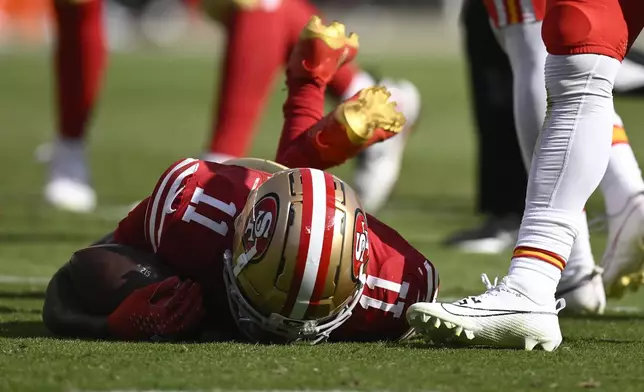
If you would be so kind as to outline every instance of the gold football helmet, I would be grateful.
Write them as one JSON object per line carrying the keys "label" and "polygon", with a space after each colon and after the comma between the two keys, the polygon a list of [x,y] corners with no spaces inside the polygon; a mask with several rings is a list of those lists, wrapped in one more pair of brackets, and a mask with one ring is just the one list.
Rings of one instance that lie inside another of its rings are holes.
{"label": "gold football helmet", "polygon": [[224,274],[231,311],[242,332],[254,340],[265,340],[267,332],[270,340],[290,341],[309,340],[315,343],[324,340],[350,316],[362,293],[369,254],[366,216],[353,189],[333,175],[314,169],[291,169],[278,172],[250,193],[244,208],[236,219],[233,251],[226,254]]}
{"label": "gold football helmet", "polygon": [[272,174],[274,174],[280,171],[286,170],[290,169],[288,167],[272,161],[264,159],[247,157],[245,158],[235,158],[224,161],[222,164],[227,165],[233,165],[240,166],[251,169],[263,171]]}

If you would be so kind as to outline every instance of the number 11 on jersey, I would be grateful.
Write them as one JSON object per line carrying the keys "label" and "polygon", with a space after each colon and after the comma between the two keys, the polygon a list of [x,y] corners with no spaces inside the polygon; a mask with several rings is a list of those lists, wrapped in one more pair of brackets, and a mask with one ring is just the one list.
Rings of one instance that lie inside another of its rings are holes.
{"label": "number 11 on jersey", "polygon": [[[371,308],[379,309],[385,312],[392,312],[394,318],[400,318],[405,306],[405,301],[399,301],[395,304],[387,303],[365,295],[363,295],[360,299],[361,306],[366,309]],[[402,282],[402,284],[372,276],[367,276],[366,285],[371,289],[377,287],[398,293],[398,298],[403,300],[406,298],[409,287],[409,282]]]}
{"label": "number 11 on jersey", "polygon": [[192,196],[190,204],[187,208],[182,218],[183,221],[188,222],[195,222],[202,225],[223,236],[227,235],[229,228],[227,223],[223,221],[218,222],[208,217],[197,212],[196,210],[200,203],[206,204],[224,213],[233,219],[236,213],[236,207],[233,202],[225,203],[204,193],[204,188],[197,187]]}

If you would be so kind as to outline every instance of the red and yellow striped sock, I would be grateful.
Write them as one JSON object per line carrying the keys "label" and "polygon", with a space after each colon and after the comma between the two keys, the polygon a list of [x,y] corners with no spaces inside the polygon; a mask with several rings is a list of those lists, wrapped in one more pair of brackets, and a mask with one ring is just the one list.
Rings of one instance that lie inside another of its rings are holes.
{"label": "red and yellow striped sock", "polygon": [[615,124],[613,128],[612,140],[612,144],[613,146],[619,144],[629,144],[629,141],[626,133],[624,127],[618,124]]}
{"label": "red and yellow striped sock", "polygon": [[519,258],[517,257],[537,259],[545,262],[554,266],[560,270],[563,271],[566,265],[565,259],[555,253],[540,249],[536,248],[519,246],[520,247],[516,247],[513,253],[513,258]]}

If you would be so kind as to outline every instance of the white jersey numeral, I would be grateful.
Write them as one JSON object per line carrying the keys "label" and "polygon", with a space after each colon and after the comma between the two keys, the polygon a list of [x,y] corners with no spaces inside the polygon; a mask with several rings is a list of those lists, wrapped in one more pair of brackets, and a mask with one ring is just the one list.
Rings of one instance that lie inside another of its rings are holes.
{"label": "white jersey numeral", "polygon": [[224,213],[232,218],[235,216],[236,210],[234,203],[225,203],[204,193],[204,189],[197,187],[194,192],[191,199],[191,203],[187,208],[182,218],[183,221],[188,222],[196,222],[223,236],[227,235],[229,228],[227,223],[223,221],[217,222],[201,214],[196,211],[197,207],[200,203],[206,204]]}
{"label": "white jersey numeral", "polygon": [[361,296],[360,301],[361,306],[365,309],[372,308],[379,309],[385,312],[392,312],[394,318],[401,318],[405,303],[404,299],[406,298],[409,287],[409,282],[402,282],[402,284],[372,276],[367,276],[366,282],[366,286],[371,289],[377,287],[398,293],[398,298],[402,300],[394,304],[384,302],[368,296],[364,295]]}

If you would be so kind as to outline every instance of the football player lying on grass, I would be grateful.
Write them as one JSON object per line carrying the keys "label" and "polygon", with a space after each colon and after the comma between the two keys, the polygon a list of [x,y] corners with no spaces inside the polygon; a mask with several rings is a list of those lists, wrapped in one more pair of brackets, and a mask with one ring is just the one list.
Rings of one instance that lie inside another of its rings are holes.
{"label": "football player lying on grass", "polygon": [[218,164],[192,159],[177,161],[162,174],[152,194],[135,207],[111,234],[94,246],[78,251],[54,276],[47,289],[43,317],[48,328],[59,335],[130,340],[202,338],[281,342],[337,340],[375,340],[403,338],[410,329],[404,315],[409,306],[418,301],[434,301],[438,287],[438,276],[432,264],[392,229],[366,213],[351,186],[321,170],[339,164],[371,144],[395,135],[405,122],[383,87],[368,88],[323,118],[324,88],[340,64],[353,58],[358,48],[357,35],[345,36],[345,27],[337,22],[325,27],[318,18],[312,18],[292,55],[287,71],[288,97],[284,106],[285,123],[276,159],[279,163],[249,158]]}

